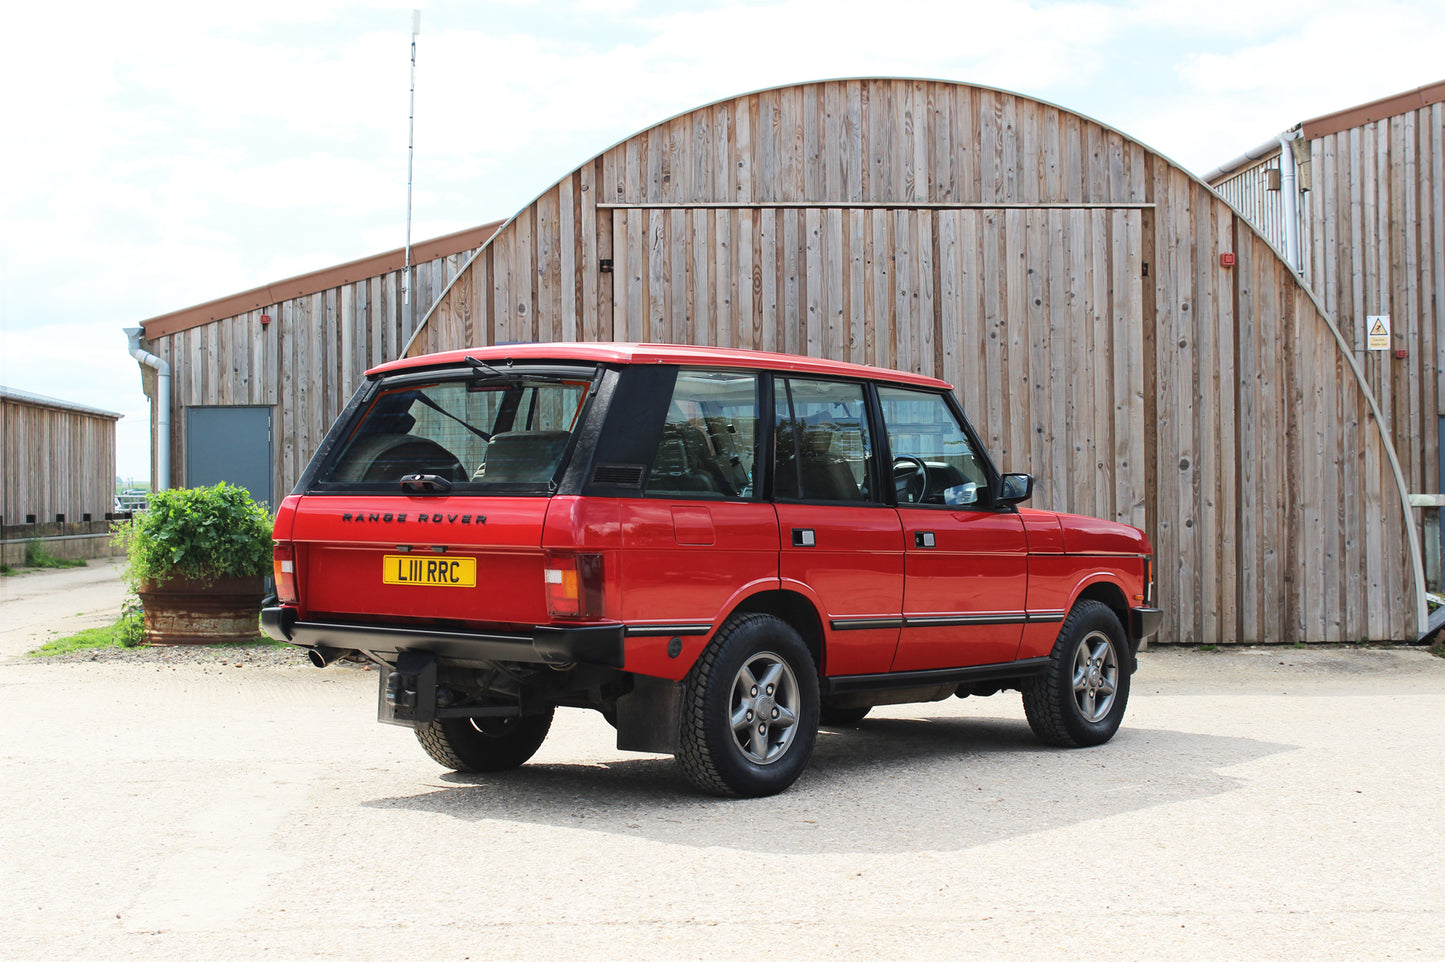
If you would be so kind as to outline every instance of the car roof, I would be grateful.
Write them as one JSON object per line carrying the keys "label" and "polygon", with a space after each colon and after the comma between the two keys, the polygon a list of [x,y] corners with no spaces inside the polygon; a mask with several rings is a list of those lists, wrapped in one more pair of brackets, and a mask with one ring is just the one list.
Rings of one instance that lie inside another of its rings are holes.
{"label": "car roof", "polygon": [[739,369],[760,369],[878,380],[948,390],[952,387],[939,379],[915,373],[799,355],[705,346],[630,342],[553,342],[488,346],[430,354],[388,362],[367,371],[368,377],[425,368],[463,364],[468,356],[487,362],[515,360],[583,361],[593,363],[687,365]]}

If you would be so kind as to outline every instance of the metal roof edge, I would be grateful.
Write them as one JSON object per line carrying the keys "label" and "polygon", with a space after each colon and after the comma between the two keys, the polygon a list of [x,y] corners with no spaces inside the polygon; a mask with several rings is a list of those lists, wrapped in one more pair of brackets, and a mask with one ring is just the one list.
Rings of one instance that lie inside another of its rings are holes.
{"label": "metal roof edge", "polygon": [[[141,321],[147,340],[170,335],[211,322],[400,269],[405,264],[405,247],[389,251],[289,278]],[[483,245],[505,221],[495,221],[414,244],[412,264],[465,251]]]}
{"label": "metal roof edge", "polygon": [[37,406],[47,407],[116,420],[123,418],[123,414],[90,407],[83,405],[0,385],[0,398]]}
{"label": "metal roof edge", "polygon": [[1445,79],[1425,86],[1319,116],[1305,121],[1300,125],[1305,139],[1311,140],[1445,101]]}

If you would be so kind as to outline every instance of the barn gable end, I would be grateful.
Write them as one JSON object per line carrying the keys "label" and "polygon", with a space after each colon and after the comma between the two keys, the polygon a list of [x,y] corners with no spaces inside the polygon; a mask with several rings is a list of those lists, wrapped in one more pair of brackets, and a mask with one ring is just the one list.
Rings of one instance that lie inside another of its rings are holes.
{"label": "barn gable end", "polygon": [[1414,637],[1424,610],[1414,533],[1393,445],[1378,427],[1379,412],[1331,318],[1259,233],[1202,182],[1130,138],[1069,111],[1002,91],[937,81],[878,79],[811,83],[743,95],[680,115],[617,144],[566,177],[508,222],[460,268],[406,347],[409,355],[473,345],[538,340],[650,340],[783,350],[919,371],[949,379],[1003,467],[1038,475],[1038,506],[1122,519],[1145,528],[1155,544],[1166,640],[1183,643],[1383,640]]}

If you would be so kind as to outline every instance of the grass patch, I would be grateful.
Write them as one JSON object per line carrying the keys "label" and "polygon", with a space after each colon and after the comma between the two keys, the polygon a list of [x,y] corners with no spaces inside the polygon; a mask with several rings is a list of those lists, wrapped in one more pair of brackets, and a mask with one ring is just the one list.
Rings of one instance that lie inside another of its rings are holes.
{"label": "grass patch", "polygon": [[76,634],[48,641],[39,648],[29,653],[33,657],[64,655],[83,650],[113,648],[131,648],[141,644],[144,630],[143,615],[138,611],[130,611],[125,613],[111,625],[84,630]]}
{"label": "grass patch", "polygon": [[16,569],[7,564],[0,563],[0,576],[8,576],[16,573]]}
{"label": "grass patch", "polygon": [[[51,640],[27,654],[37,658],[65,655],[84,650],[141,647],[144,642],[144,615],[140,609],[127,607],[121,617],[111,625],[84,630],[68,637]],[[290,648],[289,644],[260,634],[253,640],[237,643],[221,643],[195,647],[199,649],[214,652],[219,658],[234,650],[258,648]]]}
{"label": "grass patch", "polygon": [[63,559],[55,557],[46,549],[41,541],[33,539],[27,542],[23,565],[30,568],[48,568],[53,569],[72,568],[86,566],[87,562],[83,559]]}
{"label": "grass patch", "polygon": [[1219,645],[1202,644],[1197,646],[1194,650],[1204,652],[1211,652],[1219,650]]}

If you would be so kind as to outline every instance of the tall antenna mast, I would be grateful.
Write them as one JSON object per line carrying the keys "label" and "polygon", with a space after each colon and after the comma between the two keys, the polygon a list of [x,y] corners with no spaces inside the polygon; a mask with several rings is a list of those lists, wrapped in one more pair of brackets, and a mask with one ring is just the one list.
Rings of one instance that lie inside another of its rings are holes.
{"label": "tall antenna mast", "polygon": [[405,332],[408,337],[413,329],[414,313],[412,297],[413,282],[411,229],[412,223],[412,202],[416,60],[416,47],[420,26],[420,9],[413,9],[411,40],[411,80],[408,137],[408,168],[405,261],[402,283],[403,291],[403,323]]}

